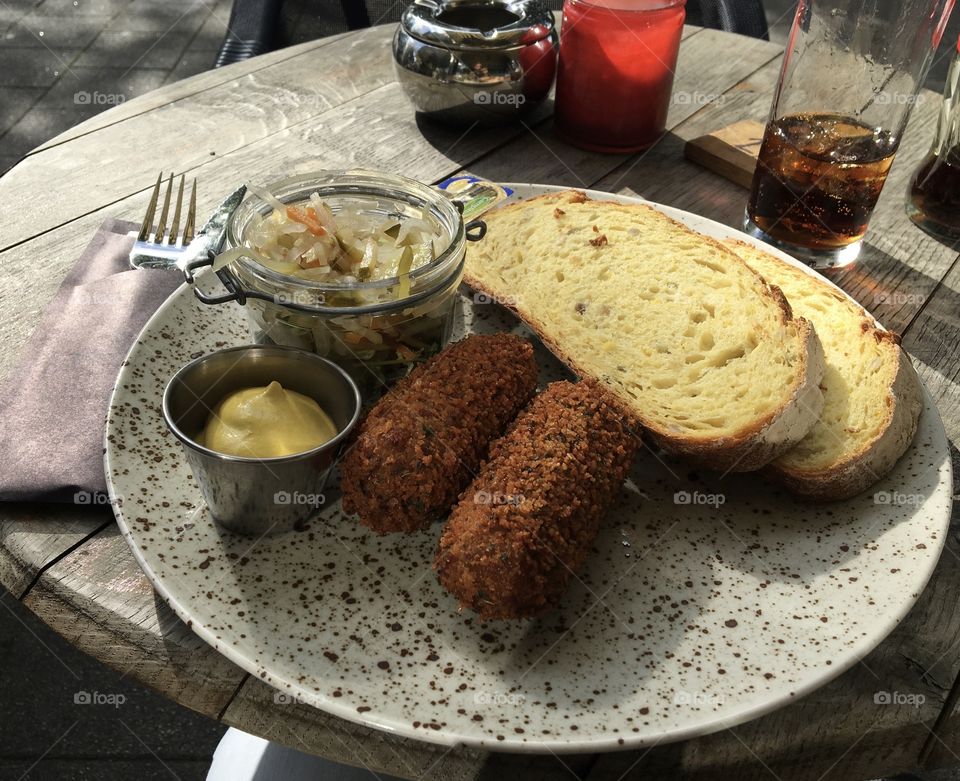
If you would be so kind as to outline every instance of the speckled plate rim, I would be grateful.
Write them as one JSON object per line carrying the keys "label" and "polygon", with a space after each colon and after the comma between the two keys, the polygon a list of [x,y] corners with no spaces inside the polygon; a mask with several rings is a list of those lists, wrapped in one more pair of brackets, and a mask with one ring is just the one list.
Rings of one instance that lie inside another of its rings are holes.
{"label": "speckled plate rim", "polygon": [[[816,690],[852,667],[881,643],[905,617],[923,592],[939,561],[949,525],[951,505],[948,501],[939,525],[936,551],[928,557],[926,570],[916,573],[916,588],[906,594],[897,611],[888,611],[885,621],[874,623],[875,631],[846,648],[844,652],[833,658],[831,665],[812,672],[808,679],[779,696],[772,696],[760,703],[746,705],[724,717],[706,716],[687,727],[646,731],[643,735],[582,740],[495,741],[414,730],[404,721],[358,714],[355,710],[330,698],[311,695],[310,701],[329,714],[362,725],[414,740],[450,747],[461,745],[490,751],[533,754],[594,753],[630,750],[699,737],[733,727],[774,711]],[[220,644],[214,634],[195,621],[187,605],[180,601],[148,564],[123,517],[112,475],[109,418],[104,438],[104,463],[109,497],[120,531],[152,586],[177,615],[203,640],[233,663],[253,675],[267,674],[278,683],[298,691],[297,681],[270,672],[227,644]],[[648,201],[639,197],[579,188],[593,199],[650,205],[694,230],[715,238],[736,238],[761,248],[815,277],[827,279],[801,262],[781,251],[731,227],[686,211]],[[143,334],[151,329],[181,295],[189,295],[188,286],[182,285],[170,295],[144,326],[123,362],[110,399],[110,409],[116,402],[116,397],[125,380],[129,359],[138,347]],[[503,183],[515,191],[506,203],[572,188],[530,183]],[[923,387],[925,413],[933,415],[937,450],[949,453],[946,433],[937,409],[927,389]],[[952,495],[952,463],[947,457],[937,490]],[[841,288],[826,280],[833,287],[852,300]]]}

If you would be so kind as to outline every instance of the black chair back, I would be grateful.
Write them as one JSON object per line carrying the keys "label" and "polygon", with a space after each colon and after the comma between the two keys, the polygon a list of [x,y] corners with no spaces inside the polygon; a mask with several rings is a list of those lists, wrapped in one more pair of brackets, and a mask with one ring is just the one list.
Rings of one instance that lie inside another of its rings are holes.
{"label": "black chair back", "polygon": [[[762,0],[687,0],[688,23],[769,40],[769,33]],[[387,0],[340,0],[339,4],[349,29],[358,29],[389,21],[398,21],[405,5]],[[546,4],[554,10],[559,10],[563,0],[547,0]],[[331,7],[337,3],[328,3]]]}
{"label": "black chair back", "polygon": [[762,39],[769,40],[769,31],[762,0],[692,0],[687,2],[687,23]]}

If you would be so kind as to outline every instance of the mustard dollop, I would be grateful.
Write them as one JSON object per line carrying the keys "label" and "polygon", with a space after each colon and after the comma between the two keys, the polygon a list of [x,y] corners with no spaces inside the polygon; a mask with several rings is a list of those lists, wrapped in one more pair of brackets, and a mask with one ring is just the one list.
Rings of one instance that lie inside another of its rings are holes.
{"label": "mustard dollop", "polygon": [[314,449],[335,437],[338,432],[334,423],[314,399],[294,391],[285,389],[275,380],[267,386],[243,389],[231,393],[217,404],[202,431],[196,439],[199,444],[223,454],[253,458],[269,458],[285,456]]}

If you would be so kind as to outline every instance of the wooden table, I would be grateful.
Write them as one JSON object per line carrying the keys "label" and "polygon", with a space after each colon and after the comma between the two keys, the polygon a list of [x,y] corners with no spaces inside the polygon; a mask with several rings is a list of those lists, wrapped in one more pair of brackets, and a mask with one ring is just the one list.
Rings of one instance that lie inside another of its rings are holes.
{"label": "wooden table", "polygon": [[[389,52],[392,28],[381,27],[312,42],[187,79],[114,108],[51,140],[0,180],[0,296],[3,300],[0,341],[19,346],[98,225],[109,215],[140,220],[158,171],[185,171],[199,179],[201,213],[242,180],[265,181],[298,170],[363,166],[435,182],[464,169],[494,180],[540,182],[635,193],[739,227],[747,192],[682,159],[683,141],[738,120],[766,117],[783,50],[774,44],[691,27],[685,32],[666,138],[642,156],[605,156],[574,149],[555,139],[548,110],[522,124],[494,130],[441,128],[418,122],[394,78]],[[860,779],[916,767],[923,744],[931,741],[930,766],[960,763],[960,721],[944,703],[960,666],[960,544],[952,534],[938,568],[916,607],[885,642],[853,669],[801,701],[748,724],[684,743],[598,756],[519,756],[429,745],[360,727],[303,705],[275,705],[271,690],[204,645],[153,593],[105,508],[4,504],[0,518],[0,582],[62,636],[94,657],[202,714],[301,750],[403,777],[452,780],[495,778],[567,779],[571,774],[593,780],[680,776],[698,779]],[[958,253],[913,228],[903,213],[906,180],[930,144],[940,97],[928,93],[918,105],[877,210],[860,263],[832,277],[902,338],[939,407],[952,442],[960,436],[960,292]],[[924,696],[921,707],[874,704],[878,690]],[[0,372],[9,371],[16,350],[0,354]],[[930,727],[942,715],[936,739]]]}

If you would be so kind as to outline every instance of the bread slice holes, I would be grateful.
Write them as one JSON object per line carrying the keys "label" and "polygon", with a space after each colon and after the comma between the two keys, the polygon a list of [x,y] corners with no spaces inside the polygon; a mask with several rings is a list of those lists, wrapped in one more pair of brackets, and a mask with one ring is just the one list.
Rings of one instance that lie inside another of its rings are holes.
{"label": "bread slice holes", "polygon": [[708,332],[701,335],[699,342],[699,348],[704,351],[710,351],[715,345],[715,341],[713,335]]}
{"label": "bread slice holes", "polygon": [[747,352],[741,345],[740,347],[733,347],[721,350],[710,356],[709,365],[720,368],[727,365],[733,361],[743,358]]}
{"label": "bread slice holes", "polygon": [[663,390],[668,389],[672,387],[676,384],[676,378],[667,377],[665,378],[655,378],[652,383],[655,388]]}
{"label": "bread slice holes", "polygon": [[685,359],[685,363],[689,365],[690,364],[698,363],[704,360],[705,355],[698,353],[687,355]]}
{"label": "bread slice holes", "polygon": [[565,279],[565,277],[562,271],[557,271],[556,270],[555,275],[557,281],[562,283]]}
{"label": "bread slice holes", "polygon": [[693,259],[699,265],[717,272],[721,274],[727,274],[727,269],[718,262],[701,259]]}
{"label": "bread slice holes", "polygon": [[695,312],[691,314],[690,319],[693,323],[699,324],[704,322],[707,318],[707,314],[704,312]]}

